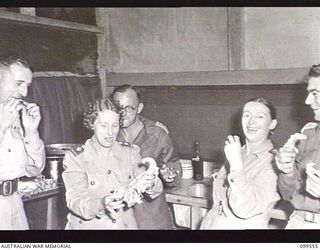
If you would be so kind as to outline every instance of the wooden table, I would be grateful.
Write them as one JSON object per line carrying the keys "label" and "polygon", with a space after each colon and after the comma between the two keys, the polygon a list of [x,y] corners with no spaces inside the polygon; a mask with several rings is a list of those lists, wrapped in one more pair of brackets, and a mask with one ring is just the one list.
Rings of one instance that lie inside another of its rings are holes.
{"label": "wooden table", "polygon": [[[200,225],[199,225],[202,219],[201,213],[203,208],[208,209],[212,208],[212,196],[211,191],[212,187],[212,178],[205,178],[201,181],[196,181],[192,179],[183,179],[177,187],[165,189],[165,193],[166,199],[168,203],[176,204],[185,205],[190,207],[190,228],[193,230],[198,229]],[[194,188],[196,184],[199,184],[205,188],[207,192],[202,192],[202,194],[198,196],[195,195]]]}

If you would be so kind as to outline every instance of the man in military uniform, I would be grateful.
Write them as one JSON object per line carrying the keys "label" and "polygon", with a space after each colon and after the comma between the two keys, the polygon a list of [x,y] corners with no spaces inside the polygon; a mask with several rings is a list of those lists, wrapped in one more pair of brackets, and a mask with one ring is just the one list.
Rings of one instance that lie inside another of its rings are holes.
{"label": "man in military uniform", "polygon": [[300,133],[291,136],[287,143],[280,149],[276,157],[276,163],[281,172],[278,179],[278,186],[283,199],[290,201],[295,209],[288,222],[287,229],[320,229],[320,130],[319,126],[320,116],[320,64],[311,68],[308,75],[308,85],[307,89],[308,93],[305,103],[311,107],[314,113],[315,122],[309,123],[304,126]]}
{"label": "man in military uniform", "polygon": [[25,214],[22,201],[17,193],[18,179],[23,176],[36,176],[42,171],[45,165],[45,155],[44,146],[37,129],[41,119],[39,108],[35,103],[28,103],[21,100],[21,98],[26,97],[30,85],[32,80],[32,72],[29,64],[26,60],[16,57],[0,57],[0,218],[0,230],[24,230],[28,229],[28,223]]}
{"label": "man in military uniform", "polygon": [[[162,179],[164,186],[174,186],[180,181],[182,172],[180,162],[171,142],[166,126],[158,122],[153,121],[140,115],[144,107],[138,90],[133,86],[127,85],[123,85],[116,88],[113,93],[113,100],[121,108],[122,112],[123,124],[118,136],[118,140],[127,142],[138,145],[141,148],[141,157],[150,157],[155,158],[160,169],[160,178]],[[135,216],[139,229],[173,229],[173,224],[165,198],[164,192],[159,197],[153,200],[144,199],[144,202],[135,206],[134,209]]]}

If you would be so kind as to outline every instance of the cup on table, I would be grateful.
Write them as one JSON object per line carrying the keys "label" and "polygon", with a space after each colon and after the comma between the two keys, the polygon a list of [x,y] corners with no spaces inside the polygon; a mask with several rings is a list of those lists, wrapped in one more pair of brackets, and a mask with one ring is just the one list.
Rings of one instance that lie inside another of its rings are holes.
{"label": "cup on table", "polygon": [[216,167],[214,162],[206,161],[204,161],[203,164],[203,174],[204,178],[210,178],[212,175],[214,171],[215,167]]}
{"label": "cup on table", "polygon": [[192,164],[191,160],[184,159],[180,159],[180,161],[182,168],[182,179],[189,179],[193,178],[193,171]]}

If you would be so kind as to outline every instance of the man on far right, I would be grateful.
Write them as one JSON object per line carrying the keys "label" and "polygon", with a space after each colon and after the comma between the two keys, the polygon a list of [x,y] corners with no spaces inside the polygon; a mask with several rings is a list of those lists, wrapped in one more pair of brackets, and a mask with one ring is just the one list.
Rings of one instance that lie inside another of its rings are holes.
{"label": "man on far right", "polygon": [[320,229],[320,130],[319,126],[320,118],[320,64],[311,67],[307,77],[307,87],[308,95],[304,103],[310,106],[314,113],[315,122],[308,123],[302,128],[301,133],[297,133],[291,136],[285,145],[280,149],[275,158],[278,167],[280,172],[278,179],[278,187],[283,199],[291,202],[295,209],[291,215],[287,225],[286,229]]}

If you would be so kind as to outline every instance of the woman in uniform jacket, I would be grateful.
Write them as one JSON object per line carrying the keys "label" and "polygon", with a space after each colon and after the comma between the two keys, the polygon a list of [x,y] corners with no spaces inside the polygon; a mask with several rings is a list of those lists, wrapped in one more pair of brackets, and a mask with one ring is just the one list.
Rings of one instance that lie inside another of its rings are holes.
{"label": "woman in uniform jacket", "polygon": [[[100,99],[89,106],[84,116],[84,125],[89,129],[93,130],[94,134],[91,138],[87,140],[82,150],[68,152],[65,156],[63,163],[64,167],[64,171],[62,175],[66,190],[66,201],[70,212],[67,217],[68,219],[66,229],[138,229],[135,221],[131,207],[136,203],[140,203],[143,196],[148,196],[152,199],[161,194],[162,190],[162,185],[155,172],[151,173],[138,165],[142,162],[139,147],[120,143],[116,141],[121,120],[119,112],[109,99]],[[150,163],[153,164],[152,160],[148,159]]]}
{"label": "woman in uniform jacket", "polygon": [[270,132],[275,129],[277,123],[275,111],[271,104],[264,99],[258,98],[245,104],[242,111],[242,127],[246,140],[246,144],[242,147],[238,136],[229,135],[225,143],[224,151],[226,156],[227,162],[218,173],[213,174],[213,207],[209,212],[202,222],[201,229],[263,229],[268,228],[268,223],[270,219],[272,209],[275,204],[280,198],[277,192],[277,176],[272,164],[273,160],[273,156],[271,152],[273,145],[269,138]]}

